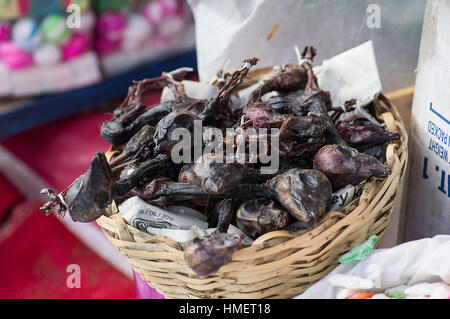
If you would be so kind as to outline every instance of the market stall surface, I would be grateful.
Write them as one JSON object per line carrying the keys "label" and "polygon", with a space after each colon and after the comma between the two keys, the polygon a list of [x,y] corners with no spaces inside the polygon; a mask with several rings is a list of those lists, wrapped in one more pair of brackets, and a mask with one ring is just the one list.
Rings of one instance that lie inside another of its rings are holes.
{"label": "market stall surface", "polygon": [[[105,111],[95,111],[61,120],[14,136],[0,142],[1,148],[9,156],[0,156],[0,192],[2,196],[0,203],[0,261],[0,298],[136,298],[131,270],[122,255],[111,246],[95,223],[84,224],[74,223],[67,218],[60,220],[53,215],[45,216],[40,212],[39,194],[34,194],[40,185],[52,187],[59,192],[72,183],[73,180],[86,171],[95,152],[99,150],[107,150],[108,144],[99,135],[101,123],[112,116]],[[151,104],[159,100],[160,92],[154,92],[145,99]],[[74,278],[75,269],[79,269],[79,286]]]}

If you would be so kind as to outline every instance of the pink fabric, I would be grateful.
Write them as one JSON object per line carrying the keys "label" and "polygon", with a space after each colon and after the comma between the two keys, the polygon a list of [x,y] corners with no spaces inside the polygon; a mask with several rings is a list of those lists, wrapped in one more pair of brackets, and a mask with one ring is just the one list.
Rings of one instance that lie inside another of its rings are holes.
{"label": "pink fabric", "polygon": [[11,41],[7,41],[0,43],[0,57],[6,66],[12,70],[24,68],[32,65],[33,61],[32,55],[28,52],[21,48]]}
{"label": "pink fabric", "polygon": [[[39,209],[40,203],[26,202],[10,183],[0,177],[0,193],[5,195],[7,201],[1,201],[0,216],[5,215],[0,221],[0,291],[0,298],[136,298],[134,282],[124,275],[78,240],[54,215],[44,216]],[[89,167],[90,161],[96,151],[106,150],[109,146],[99,135],[101,123],[112,116],[103,112],[96,112],[77,116],[59,121],[13,136],[0,143],[20,159],[51,185],[59,191],[66,187]],[[81,270],[81,288],[68,288],[66,283],[69,273],[65,271],[69,264],[78,264]]]}
{"label": "pink fabric", "polygon": [[71,38],[67,43],[62,46],[62,51],[63,57],[65,60],[69,60],[76,57],[80,56],[82,54],[87,51],[90,45],[90,41],[89,36],[83,33],[74,33]]}
{"label": "pink fabric", "polygon": [[165,299],[163,295],[159,293],[158,292],[157,290],[149,286],[147,282],[137,273],[133,271],[136,293],[136,297],[139,299]]}
{"label": "pink fabric", "polygon": [[[162,298],[159,293],[137,280],[136,284],[77,239],[54,215],[44,216],[39,209],[40,203],[29,202],[4,178],[0,175],[0,193],[4,199],[0,203],[0,269],[0,298],[136,298]],[[99,151],[106,151],[110,145],[100,137],[101,124],[113,115],[106,112],[95,111],[64,119],[18,134],[0,142],[5,147],[33,170],[58,192],[66,188],[76,178],[87,170],[94,154]],[[81,270],[81,288],[67,288],[66,281],[70,274],[66,270],[69,264],[78,264]],[[159,102],[161,91],[156,91],[144,96],[145,103],[149,105]]]}

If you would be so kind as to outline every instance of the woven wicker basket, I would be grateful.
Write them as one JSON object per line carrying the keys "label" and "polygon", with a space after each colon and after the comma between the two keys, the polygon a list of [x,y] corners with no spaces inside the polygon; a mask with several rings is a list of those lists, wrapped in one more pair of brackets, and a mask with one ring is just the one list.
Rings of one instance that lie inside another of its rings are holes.
{"label": "woven wicker basket", "polygon": [[[220,268],[218,272],[206,277],[201,277],[194,273],[185,263],[183,249],[178,243],[167,237],[147,234],[127,224],[112,206],[108,215],[100,217],[97,222],[106,236],[118,250],[124,254],[133,268],[149,285],[168,298],[291,298],[301,293],[336,267],[340,256],[372,235],[378,235],[380,243],[386,231],[392,213],[397,190],[406,170],[407,158],[407,135],[402,121],[396,108],[382,93],[374,102],[378,118],[385,122],[389,131],[395,131],[401,133],[401,141],[390,143],[386,151],[387,164],[393,172],[387,179],[370,178],[366,183],[361,197],[352,202],[341,211],[332,211],[322,217],[317,227],[302,233],[293,233],[286,231],[276,231],[265,234],[256,239],[251,246],[239,250],[234,253],[231,261]],[[253,84],[248,82],[242,87]]]}

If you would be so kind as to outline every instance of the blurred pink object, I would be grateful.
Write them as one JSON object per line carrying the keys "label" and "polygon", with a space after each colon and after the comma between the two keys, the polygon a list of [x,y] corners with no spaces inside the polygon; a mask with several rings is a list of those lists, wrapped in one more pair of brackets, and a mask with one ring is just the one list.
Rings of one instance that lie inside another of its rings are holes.
{"label": "blurred pink object", "polygon": [[120,50],[121,46],[121,40],[113,40],[103,37],[99,37],[95,39],[95,48],[98,54],[103,55],[115,52]]}
{"label": "blurred pink object", "polygon": [[168,16],[159,23],[157,27],[157,40],[161,43],[168,46],[173,45],[174,40],[176,42],[180,34],[182,34],[187,27],[188,23],[188,12],[185,6],[180,5],[178,9],[172,15]]}
{"label": "blurred pink object", "polygon": [[159,26],[158,27],[158,34],[162,37],[170,37],[175,36],[180,33],[185,29],[186,25],[186,21],[185,17],[176,15],[177,16],[170,17],[161,22]]}
{"label": "blurred pink object", "polygon": [[0,22],[0,41],[6,41],[10,39],[11,30],[11,26],[9,22],[3,21],[4,22]]}
{"label": "blurred pink object", "polygon": [[133,51],[139,49],[142,45],[151,40],[154,32],[154,27],[141,15],[135,14],[131,14],[128,18],[128,23],[123,35],[122,46],[125,51]]}
{"label": "blurred pink object", "polygon": [[157,290],[149,286],[147,282],[137,273],[133,271],[137,299],[165,299],[163,295],[157,292]]}
{"label": "blurred pink object", "polygon": [[126,18],[120,11],[116,11],[114,12],[109,12],[101,14],[98,19],[96,27],[97,32],[102,38],[106,38],[112,41],[112,42],[120,40],[125,29],[127,22]]}
{"label": "blurred pink object", "polygon": [[166,18],[175,14],[176,14],[180,6],[179,1],[175,0],[155,0],[157,1],[152,1],[148,3],[144,6],[144,14],[148,21],[156,26],[158,24]]}
{"label": "blurred pink object", "polygon": [[12,69],[19,69],[24,68],[30,66],[33,62],[33,58],[31,54],[20,47],[11,41],[7,41],[0,44],[0,57],[5,65]]}
{"label": "blurred pink object", "polygon": [[81,29],[80,27],[79,31],[86,34],[91,34],[95,26],[96,20],[96,16],[94,12],[90,11],[85,11],[87,12],[82,13],[80,18],[81,20]]}
{"label": "blurred pink object", "polygon": [[90,41],[89,36],[83,33],[74,33],[71,38],[67,43],[62,46],[62,51],[63,57],[65,60],[69,60],[78,56],[82,54],[88,50],[90,43]]}

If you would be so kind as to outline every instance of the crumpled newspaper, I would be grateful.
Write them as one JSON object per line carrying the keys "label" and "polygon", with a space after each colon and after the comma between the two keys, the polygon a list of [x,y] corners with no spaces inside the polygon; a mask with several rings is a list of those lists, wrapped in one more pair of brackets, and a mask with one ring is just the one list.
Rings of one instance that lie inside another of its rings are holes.
{"label": "crumpled newspaper", "polygon": [[[160,235],[168,237],[179,243],[183,246],[191,240],[197,237],[202,238],[213,233],[217,229],[213,228],[208,228],[208,224],[206,220],[206,216],[195,210],[187,207],[177,206],[170,206],[164,209],[158,206],[152,205],[135,196],[128,199],[118,207],[119,212],[124,220],[130,225],[143,231],[153,235]],[[237,227],[230,225],[228,231],[229,234],[235,233],[247,238]]]}

